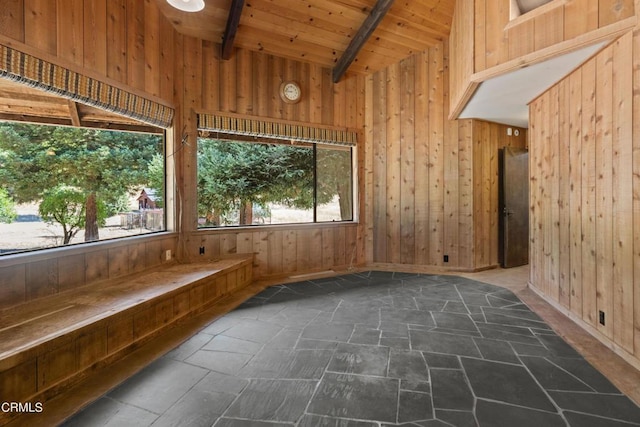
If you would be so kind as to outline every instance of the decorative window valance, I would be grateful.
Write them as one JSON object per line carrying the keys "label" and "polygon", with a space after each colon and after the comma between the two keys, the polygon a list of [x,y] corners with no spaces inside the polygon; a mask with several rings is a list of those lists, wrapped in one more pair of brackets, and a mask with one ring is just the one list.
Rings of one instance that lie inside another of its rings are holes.
{"label": "decorative window valance", "polygon": [[116,113],[153,125],[163,127],[170,127],[174,114],[173,109],[157,102],[152,101],[109,84],[87,76],[0,44],[0,76],[18,82],[53,93],[65,98]]}
{"label": "decorative window valance", "polygon": [[198,114],[198,130],[254,137],[287,140],[294,140],[302,142],[355,146],[357,141],[357,133],[349,130],[325,127],[265,120],[256,118],[249,118],[212,114]]}

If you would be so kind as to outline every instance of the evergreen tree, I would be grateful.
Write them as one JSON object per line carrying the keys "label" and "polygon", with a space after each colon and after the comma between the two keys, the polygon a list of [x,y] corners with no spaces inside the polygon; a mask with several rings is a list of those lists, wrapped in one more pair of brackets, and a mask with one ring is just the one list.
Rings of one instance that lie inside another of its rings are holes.
{"label": "evergreen tree", "polygon": [[115,204],[121,195],[148,182],[147,167],[154,155],[161,151],[162,138],[157,135],[150,135],[92,129],[5,123],[0,125],[0,152],[5,166],[0,173],[0,177],[17,202],[28,202],[41,200],[46,190],[60,185],[73,187],[82,191],[85,202],[85,241],[99,240],[98,229],[99,222],[98,207],[102,204]]}

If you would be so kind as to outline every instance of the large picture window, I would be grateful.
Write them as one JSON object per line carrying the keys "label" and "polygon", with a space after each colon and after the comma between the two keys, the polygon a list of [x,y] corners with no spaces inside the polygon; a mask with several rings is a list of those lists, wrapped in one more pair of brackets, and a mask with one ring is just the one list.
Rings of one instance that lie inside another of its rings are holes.
{"label": "large picture window", "polygon": [[295,142],[282,143],[264,142],[248,142],[230,139],[200,137],[198,141],[198,180],[197,184],[199,227],[213,227],[346,221],[353,221],[353,184],[351,147]]}
{"label": "large picture window", "polygon": [[166,229],[164,203],[165,195],[164,138],[163,134],[152,134],[60,126],[5,122],[0,122],[0,253],[4,254],[149,233]]}

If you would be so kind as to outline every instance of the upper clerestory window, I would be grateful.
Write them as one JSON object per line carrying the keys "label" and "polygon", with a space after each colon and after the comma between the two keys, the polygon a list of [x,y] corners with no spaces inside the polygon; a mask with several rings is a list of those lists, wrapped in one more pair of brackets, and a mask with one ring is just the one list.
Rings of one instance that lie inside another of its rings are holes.
{"label": "upper clerestory window", "polygon": [[513,20],[544,5],[552,2],[555,0],[511,0],[510,9],[510,20]]}

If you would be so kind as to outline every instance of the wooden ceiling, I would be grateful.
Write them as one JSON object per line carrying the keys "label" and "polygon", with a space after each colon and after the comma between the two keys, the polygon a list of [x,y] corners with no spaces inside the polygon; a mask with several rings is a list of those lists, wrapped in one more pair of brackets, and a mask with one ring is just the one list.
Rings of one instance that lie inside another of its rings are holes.
{"label": "wooden ceiling", "polygon": [[[414,53],[427,49],[449,36],[455,0],[244,0],[234,40],[234,46],[316,64],[335,70],[346,67],[347,73],[367,74],[398,62]],[[160,129],[145,125],[122,116],[68,100],[52,94],[4,79],[0,79],[0,121],[19,121],[159,133]],[[186,13],[173,8],[164,0],[154,0],[179,33],[222,44],[232,5],[238,9],[239,0],[205,0],[205,10],[195,13]],[[368,38],[360,48],[352,62],[343,67],[338,63],[354,38],[361,38],[358,32],[366,21],[375,15],[377,2],[391,5]]]}
{"label": "wooden ceiling", "polygon": [[27,122],[71,126],[78,126],[105,129],[123,130],[127,131],[160,133],[162,129],[147,125],[120,115],[79,103],[74,102],[53,94],[5,79],[0,77],[0,121],[22,121]]}
{"label": "wooden ceiling", "polygon": [[[376,4],[376,0],[245,0],[234,42],[235,46],[288,58],[319,64],[328,68],[334,67]],[[349,68],[347,72],[365,74],[378,70],[435,45],[449,36],[455,0],[396,0],[362,48]],[[173,8],[164,0],[156,0],[162,12],[181,34],[221,43],[233,0],[205,0],[205,10],[191,14]]]}

